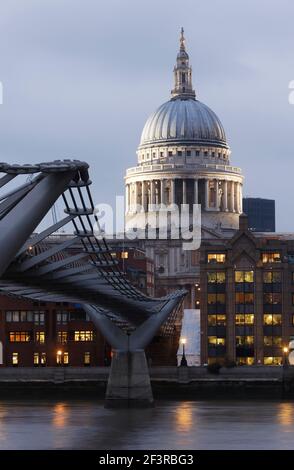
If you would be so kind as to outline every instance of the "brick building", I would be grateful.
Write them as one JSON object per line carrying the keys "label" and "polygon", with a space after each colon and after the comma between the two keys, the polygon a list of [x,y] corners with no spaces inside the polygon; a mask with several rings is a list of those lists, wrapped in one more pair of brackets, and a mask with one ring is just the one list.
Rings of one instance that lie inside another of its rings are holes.
{"label": "brick building", "polygon": [[[111,349],[103,337],[86,315],[80,304],[35,302],[16,298],[12,296],[0,296],[0,367],[32,367],[55,366],[59,364],[63,366],[108,366],[111,361]],[[154,291],[154,266],[153,261],[148,259],[142,250],[135,248],[115,247],[112,255],[118,262],[122,270],[136,287],[151,295]],[[161,331],[161,335],[157,335],[147,349],[147,357],[154,364],[175,364],[179,332],[175,335],[164,335]],[[53,244],[58,241],[51,240]]]}
{"label": "brick building", "polygon": [[201,274],[200,278],[201,292],[201,347],[202,363],[233,361],[240,365],[262,364],[269,365],[280,365],[283,361],[283,348],[294,336],[294,236],[287,234],[252,233],[248,228],[247,217],[243,214],[240,218],[240,228],[230,240],[215,240],[204,241],[201,248]]}

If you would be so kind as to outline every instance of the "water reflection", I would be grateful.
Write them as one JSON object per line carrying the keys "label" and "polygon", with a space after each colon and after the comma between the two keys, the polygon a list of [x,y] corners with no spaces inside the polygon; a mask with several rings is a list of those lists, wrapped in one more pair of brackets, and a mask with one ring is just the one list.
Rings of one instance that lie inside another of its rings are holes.
{"label": "water reflection", "polygon": [[192,416],[193,404],[190,402],[181,402],[176,408],[176,426],[178,426],[179,432],[187,432],[191,430],[193,424],[195,426],[195,422],[193,423]]}
{"label": "water reflection", "polygon": [[58,403],[54,406],[53,413],[53,418],[52,423],[54,427],[59,428],[65,427],[67,423],[67,419],[69,415],[69,410],[66,404],[64,403]]}
{"label": "water reflection", "polygon": [[105,410],[103,401],[87,400],[40,401],[20,400],[9,401],[1,400],[0,405],[0,449],[165,449],[169,450],[186,449],[294,449],[294,402],[262,401],[247,400],[239,401],[158,401],[153,409],[142,410]]}
{"label": "water reflection", "polygon": [[278,421],[282,426],[287,427],[293,426],[294,422],[294,405],[291,401],[291,403],[287,402],[283,402],[278,404],[277,409],[277,417]]}

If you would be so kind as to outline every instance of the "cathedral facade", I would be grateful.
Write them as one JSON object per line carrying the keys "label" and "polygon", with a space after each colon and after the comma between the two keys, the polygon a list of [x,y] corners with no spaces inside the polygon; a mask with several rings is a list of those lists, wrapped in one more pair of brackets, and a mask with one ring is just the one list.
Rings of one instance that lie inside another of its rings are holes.
{"label": "cathedral facade", "polygon": [[[137,166],[127,169],[125,179],[126,201],[126,211],[125,218],[126,232],[132,225],[144,230],[146,226],[146,214],[156,213],[162,205],[180,207],[185,204],[192,208],[195,203],[201,205],[201,220],[202,238],[220,239],[230,237],[239,225],[239,216],[242,212],[242,194],[243,178],[240,168],[230,165],[230,150],[222,123],[214,112],[198,99],[192,85],[192,69],[189,63],[189,56],[186,50],[183,28],[180,37],[180,45],[174,69],[174,84],[170,100],[164,103],[148,118],[143,130],[137,153]],[[158,240],[146,238],[137,242],[155,262],[158,294],[163,294],[184,285],[190,292],[187,307],[195,308],[195,286],[199,278],[199,253],[194,251],[183,251],[181,240]]]}

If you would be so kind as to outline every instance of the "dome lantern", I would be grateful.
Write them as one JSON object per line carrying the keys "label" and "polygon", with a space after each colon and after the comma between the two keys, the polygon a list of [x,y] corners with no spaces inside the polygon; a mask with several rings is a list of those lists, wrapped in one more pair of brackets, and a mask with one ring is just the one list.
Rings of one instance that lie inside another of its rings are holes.
{"label": "dome lantern", "polygon": [[192,69],[189,64],[189,56],[186,50],[185,43],[184,30],[185,29],[181,28],[180,43],[180,49],[177,55],[177,62],[174,68],[174,81],[175,81],[173,90],[171,91],[172,99],[195,99],[196,95],[192,85]]}

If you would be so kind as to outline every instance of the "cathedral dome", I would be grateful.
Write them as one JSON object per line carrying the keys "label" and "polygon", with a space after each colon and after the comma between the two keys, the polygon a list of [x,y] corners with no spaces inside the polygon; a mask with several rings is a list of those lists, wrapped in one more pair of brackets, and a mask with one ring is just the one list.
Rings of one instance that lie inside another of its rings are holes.
{"label": "cathedral dome", "polygon": [[148,119],[145,125],[141,136],[140,147],[155,145],[182,144],[187,145],[193,145],[214,146],[228,148],[224,129],[219,119],[213,111],[207,106],[201,102],[193,98],[183,99],[179,96],[168,101],[161,105]]}
{"label": "cathedral dome", "polygon": [[174,68],[174,87],[171,93],[171,99],[160,106],[148,119],[143,130],[140,141],[139,150],[150,147],[159,146],[176,145],[214,147],[229,149],[226,138],[224,129],[219,119],[211,109],[200,101],[196,99],[196,94],[192,85],[192,69],[189,63],[189,56],[186,50],[185,43],[184,32],[182,28],[180,40],[180,49],[177,55],[176,64]]}

